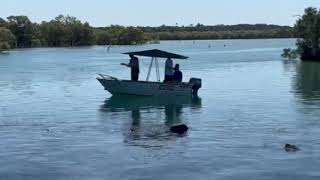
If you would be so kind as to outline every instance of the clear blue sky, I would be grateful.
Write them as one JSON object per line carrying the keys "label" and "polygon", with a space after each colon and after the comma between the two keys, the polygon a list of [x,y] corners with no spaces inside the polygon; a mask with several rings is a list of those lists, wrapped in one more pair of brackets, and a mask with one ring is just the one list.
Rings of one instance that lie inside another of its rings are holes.
{"label": "clear blue sky", "polygon": [[131,0],[40,0],[1,0],[0,5],[0,17],[6,17],[10,15],[27,15],[33,21],[40,22],[44,20],[49,20],[55,17],[59,14],[68,14],[76,17],[83,21],[87,21],[94,26],[106,26],[111,24],[130,25],[136,26],[139,25],[145,25],[156,26],[164,24],[173,26],[176,22],[180,25],[186,25],[200,23],[209,25],[220,24],[260,23],[276,24],[283,25],[293,25],[296,18],[292,16],[303,13],[304,8],[311,6],[320,8],[320,0],[218,0]]}

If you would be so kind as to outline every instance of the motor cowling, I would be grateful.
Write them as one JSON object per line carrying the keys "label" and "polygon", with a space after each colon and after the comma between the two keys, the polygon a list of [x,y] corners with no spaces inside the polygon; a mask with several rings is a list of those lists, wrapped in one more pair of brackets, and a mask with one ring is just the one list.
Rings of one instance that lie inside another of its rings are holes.
{"label": "motor cowling", "polygon": [[198,90],[201,88],[202,84],[202,80],[199,78],[190,78],[189,83],[190,84],[192,85],[192,91],[193,95],[198,95]]}

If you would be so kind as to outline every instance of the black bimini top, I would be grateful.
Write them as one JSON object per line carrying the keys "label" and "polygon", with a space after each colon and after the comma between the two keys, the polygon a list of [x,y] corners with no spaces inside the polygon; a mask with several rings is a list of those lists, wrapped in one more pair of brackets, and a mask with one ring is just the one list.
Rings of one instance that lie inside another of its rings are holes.
{"label": "black bimini top", "polygon": [[188,57],[182,55],[171,53],[164,51],[156,49],[152,49],[152,50],[139,51],[135,52],[131,52],[123,53],[124,54],[140,56],[151,57],[159,58],[163,58],[180,59],[187,59]]}

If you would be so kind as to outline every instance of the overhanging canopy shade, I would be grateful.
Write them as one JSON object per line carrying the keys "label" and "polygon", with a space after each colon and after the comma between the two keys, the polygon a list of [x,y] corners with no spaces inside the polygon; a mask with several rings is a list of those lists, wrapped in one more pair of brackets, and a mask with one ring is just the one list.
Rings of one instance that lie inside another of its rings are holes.
{"label": "overhanging canopy shade", "polygon": [[180,59],[187,59],[188,57],[182,55],[171,53],[164,51],[156,49],[151,49],[153,50],[140,51],[134,52],[130,52],[124,53],[124,54],[140,56],[151,57],[159,58],[163,58]]}

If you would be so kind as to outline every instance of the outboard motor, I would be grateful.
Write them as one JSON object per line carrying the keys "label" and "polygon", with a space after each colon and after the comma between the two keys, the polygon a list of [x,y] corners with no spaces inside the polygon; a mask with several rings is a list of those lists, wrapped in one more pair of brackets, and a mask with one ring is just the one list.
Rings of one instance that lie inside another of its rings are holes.
{"label": "outboard motor", "polygon": [[192,85],[192,92],[194,96],[197,96],[198,94],[198,90],[201,88],[202,84],[202,80],[198,78],[190,78],[189,83],[190,84]]}

